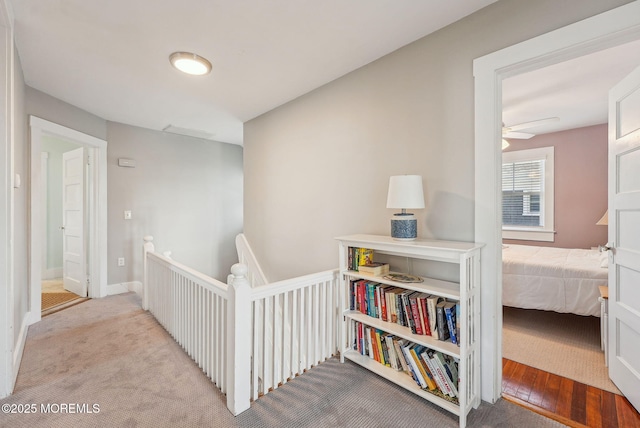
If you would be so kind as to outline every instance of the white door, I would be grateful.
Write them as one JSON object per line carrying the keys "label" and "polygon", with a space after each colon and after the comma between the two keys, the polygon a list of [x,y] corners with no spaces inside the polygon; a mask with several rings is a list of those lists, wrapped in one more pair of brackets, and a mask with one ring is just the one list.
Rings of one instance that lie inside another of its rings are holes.
{"label": "white door", "polygon": [[87,296],[85,244],[85,173],[86,157],[84,147],[63,153],[63,224],[62,228],[63,234],[63,280],[65,289],[83,297]]}
{"label": "white door", "polygon": [[640,409],[640,66],[609,92],[609,241],[610,252],[609,275],[609,373],[611,379],[636,409]]}

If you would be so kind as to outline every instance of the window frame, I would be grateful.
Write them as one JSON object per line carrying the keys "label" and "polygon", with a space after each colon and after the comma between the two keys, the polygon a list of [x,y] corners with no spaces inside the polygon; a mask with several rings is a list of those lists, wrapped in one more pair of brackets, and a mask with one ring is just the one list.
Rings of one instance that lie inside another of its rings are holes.
{"label": "window frame", "polygon": [[554,219],[554,146],[531,149],[503,152],[502,155],[502,164],[509,163],[542,160],[544,160],[544,183],[543,200],[544,212],[539,213],[542,218],[543,226],[508,226],[502,225],[502,239],[509,239],[554,242],[555,238]]}

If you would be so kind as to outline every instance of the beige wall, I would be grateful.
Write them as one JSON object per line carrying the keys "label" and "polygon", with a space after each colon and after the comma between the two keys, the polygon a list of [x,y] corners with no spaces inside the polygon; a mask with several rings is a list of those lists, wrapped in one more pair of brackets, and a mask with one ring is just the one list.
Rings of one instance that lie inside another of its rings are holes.
{"label": "beige wall", "polygon": [[394,212],[385,208],[388,176],[398,174],[422,174],[424,181],[427,208],[418,212],[419,236],[453,240],[474,240],[474,111],[472,62],[476,58],[626,3],[622,0],[540,0],[502,0],[497,3],[245,124],[245,233],[270,279],[275,280],[336,267],[338,263],[335,236],[352,233],[389,234],[388,217]]}
{"label": "beige wall", "polygon": [[595,225],[607,209],[608,153],[608,124],[606,124],[535,136],[529,140],[510,140],[510,147],[504,151],[515,151],[543,147],[554,147],[554,208],[555,242],[505,240],[504,242],[524,245],[547,246],[566,248],[589,248],[605,244],[607,240],[607,227]]}

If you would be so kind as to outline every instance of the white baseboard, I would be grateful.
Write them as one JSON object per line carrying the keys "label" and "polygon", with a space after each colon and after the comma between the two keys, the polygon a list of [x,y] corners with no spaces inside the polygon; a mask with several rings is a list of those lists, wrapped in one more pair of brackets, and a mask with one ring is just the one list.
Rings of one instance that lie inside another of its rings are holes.
{"label": "white baseboard", "polygon": [[11,391],[13,391],[19,370],[26,340],[29,325],[30,313],[26,313],[22,319],[20,330],[18,337],[13,350],[12,363],[12,372],[11,387]]}
{"label": "white baseboard", "polygon": [[112,284],[107,285],[107,295],[113,295],[125,293],[132,291],[136,293],[141,296],[143,287],[141,281],[131,281],[133,282],[128,282]]}
{"label": "white baseboard", "polygon": [[45,269],[42,274],[42,280],[49,280],[61,278],[63,277],[63,269],[64,268],[61,267],[57,268]]}

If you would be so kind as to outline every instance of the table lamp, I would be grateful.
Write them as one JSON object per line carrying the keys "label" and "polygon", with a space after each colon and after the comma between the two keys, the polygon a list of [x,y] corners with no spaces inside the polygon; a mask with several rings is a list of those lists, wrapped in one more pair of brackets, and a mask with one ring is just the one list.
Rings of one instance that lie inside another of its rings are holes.
{"label": "table lamp", "polygon": [[425,209],[424,196],[422,182],[422,177],[418,175],[400,175],[390,177],[387,204],[387,208],[392,208],[401,209],[401,212],[393,215],[391,219],[391,237],[396,240],[415,240],[417,236],[417,220],[413,214],[405,212],[408,209]]}

